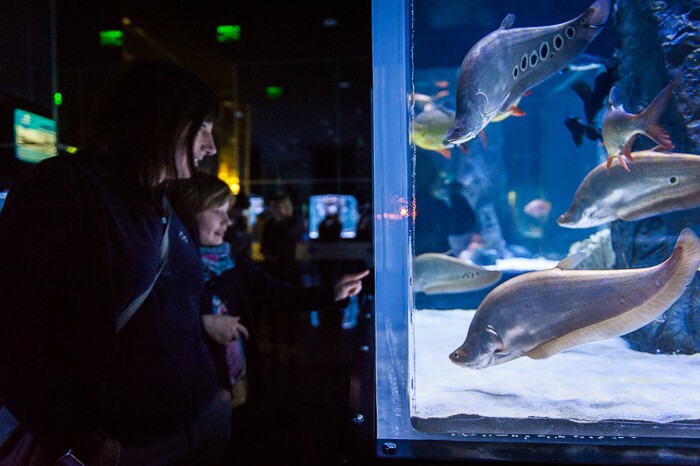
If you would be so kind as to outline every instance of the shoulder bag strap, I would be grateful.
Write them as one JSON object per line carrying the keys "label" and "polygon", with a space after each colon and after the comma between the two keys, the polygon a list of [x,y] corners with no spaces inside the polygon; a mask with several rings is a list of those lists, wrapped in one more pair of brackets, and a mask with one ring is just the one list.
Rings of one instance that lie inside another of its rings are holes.
{"label": "shoulder bag strap", "polygon": [[167,221],[160,247],[159,256],[159,266],[156,274],[147,289],[133,300],[120,315],[117,320],[117,333],[119,333],[124,326],[140,307],[150,293],[155,283],[163,270],[169,251],[169,229],[172,215],[168,201],[164,198],[164,205],[167,209]]}

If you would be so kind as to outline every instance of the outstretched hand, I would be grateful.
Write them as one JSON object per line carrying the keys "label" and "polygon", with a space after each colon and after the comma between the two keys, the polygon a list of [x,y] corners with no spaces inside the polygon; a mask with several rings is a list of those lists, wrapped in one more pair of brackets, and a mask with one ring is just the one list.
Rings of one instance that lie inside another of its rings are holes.
{"label": "outstretched hand", "polygon": [[369,274],[369,270],[365,270],[356,274],[346,275],[342,276],[336,284],[335,287],[335,301],[339,301],[357,295],[362,289],[362,279]]}

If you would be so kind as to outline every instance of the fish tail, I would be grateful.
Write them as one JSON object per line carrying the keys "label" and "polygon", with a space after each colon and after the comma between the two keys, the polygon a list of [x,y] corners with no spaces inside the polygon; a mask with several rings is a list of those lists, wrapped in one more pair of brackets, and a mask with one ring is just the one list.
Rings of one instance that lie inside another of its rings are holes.
{"label": "fish tail", "polygon": [[685,260],[688,262],[688,270],[697,270],[700,265],[700,240],[693,230],[689,228],[684,228],[679,236],[674,251],[674,255],[677,249],[681,249]]}
{"label": "fish tail", "polygon": [[665,129],[658,124],[661,116],[667,107],[673,95],[673,89],[675,85],[675,80],[664,87],[652,101],[646,109],[637,116],[644,122],[643,127],[643,132],[658,144],[669,149],[674,148],[670,138]]}
{"label": "fish tail", "polygon": [[588,8],[596,10],[591,16],[589,22],[589,27],[599,28],[603,26],[607,21],[609,15],[610,9],[610,0],[597,0]]}
{"label": "fish tail", "polygon": [[684,228],[679,236],[671,256],[665,263],[672,263],[677,262],[678,264],[669,285],[672,289],[678,287],[679,293],[683,293],[694,277],[696,272],[700,266],[700,240],[691,228]]}

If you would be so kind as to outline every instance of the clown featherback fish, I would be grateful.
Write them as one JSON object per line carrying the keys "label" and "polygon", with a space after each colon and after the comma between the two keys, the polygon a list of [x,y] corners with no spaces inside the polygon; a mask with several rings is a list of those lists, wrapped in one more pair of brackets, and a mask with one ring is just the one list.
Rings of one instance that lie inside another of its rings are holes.
{"label": "clown featherback fish", "polygon": [[628,173],[621,164],[615,164],[608,170],[604,161],[588,173],[578,188],[567,211],[558,218],[557,222],[560,226],[568,228],[587,228],[596,227],[616,220],[635,221],[670,212],[700,207],[700,156],[680,153],[662,153],[648,150],[632,153],[635,162],[634,170]]}
{"label": "clown featherback fish", "polygon": [[458,78],[455,120],[445,139],[445,143],[458,144],[471,140],[489,124],[496,115],[507,112],[514,102],[527,91],[559,71],[578,54],[583,51],[600,32],[608,18],[610,9],[610,0],[596,0],[584,13],[569,21],[561,24],[541,27],[511,28],[516,18],[510,13],[503,21],[499,29],[487,35],[474,45],[462,62]]}
{"label": "clown featherback fish", "polygon": [[437,294],[458,293],[477,290],[487,287],[497,282],[501,277],[501,271],[492,271],[478,265],[466,262],[451,256],[439,253],[423,253],[414,258],[414,273],[413,288],[414,292],[422,292],[426,294]]}
{"label": "clown featherback fish", "polygon": [[585,253],[578,253],[565,259],[554,269],[523,274],[504,282],[489,293],[478,308],[471,323],[464,343],[449,356],[452,361],[461,366],[479,369],[513,360],[522,356],[538,359],[546,358],[564,350],[586,343],[620,336],[638,329],[658,318],[679,299],[693,279],[700,263],[700,241],[693,231],[687,228],[681,232],[671,256],[661,264],[646,268],[619,270],[571,270],[585,257]]}

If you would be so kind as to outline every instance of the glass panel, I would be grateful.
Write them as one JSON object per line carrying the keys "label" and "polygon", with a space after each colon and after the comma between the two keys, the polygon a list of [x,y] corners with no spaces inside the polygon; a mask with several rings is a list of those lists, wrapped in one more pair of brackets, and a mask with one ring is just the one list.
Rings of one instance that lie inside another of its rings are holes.
{"label": "glass panel", "polygon": [[[657,459],[660,450],[643,450],[649,446],[675,447],[676,458],[685,458],[682,448],[700,446],[700,378],[687,376],[697,371],[700,355],[657,354],[632,350],[618,328],[625,328],[611,305],[610,326],[592,318],[619,297],[603,275],[596,275],[584,291],[570,293],[580,276],[565,282],[562,294],[542,285],[530,272],[554,270],[561,261],[579,250],[585,252],[581,264],[570,258],[570,266],[598,271],[616,268],[609,221],[587,228],[572,228],[564,217],[583,178],[607,159],[600,129],[611,85],[617,36],[612,20],[588,36],[581,22],[563,24],[586,12],[594,0],[538,1],[536,9],[516,0],[493,2],[470,0],[373,1],[374,120],[374,170],[377,363],[377,431],[379,455],[527,459],[548,452],[565,460],[577,459],[582,446],[592,447],[592,460],[615,459],[612,446],[628,446],[642,459]],[[507,307],[470,332],[470,324],[485,298],[505,300]],[[465,58],[473,45],[501,27],[496,49],[484,48],[481,53],[494,55]],[[547,30],[537,30],[525,46],[512,29],[553,26]],[[606,334],[603,338],[580,336],[588,329]],[[496,452],[483,444],[509,444]],[[545,343],[558,337],[562,347]],[[504,293],[504,282],[517,291]],[[560,325],[546,325],[562,316]],[[470,333],[469,346],[461,346]]]}

